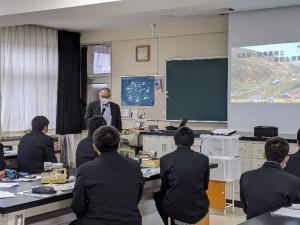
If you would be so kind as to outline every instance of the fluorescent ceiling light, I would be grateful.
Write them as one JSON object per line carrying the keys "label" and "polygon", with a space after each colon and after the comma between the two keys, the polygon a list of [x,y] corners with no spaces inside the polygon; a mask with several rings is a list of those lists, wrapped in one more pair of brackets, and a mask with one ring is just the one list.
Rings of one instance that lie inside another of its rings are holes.
{"label": "fluorescent ceiling light", "polygon": [[53,0],[49,1],[33,0],[19,1],[21,0],[0,0],[0,16],[5,15],[34,12],[51,10],[68,8],[77,7],[81,7],[91,5],[95,5],[100,4],[118,2],[123,0]]}
{"label": "fluorescent ceiling light", "polygon": [[201,10],[203,11],[196,10],[192,10],[194,9],[189,10],[174,12],[166,14],[164,15],[171,17],[179,17],[196,16],[213,15],[220,15],[227,14],[234,11],[234,9],[230,8],[220,8],[222,9],[206,10]]}

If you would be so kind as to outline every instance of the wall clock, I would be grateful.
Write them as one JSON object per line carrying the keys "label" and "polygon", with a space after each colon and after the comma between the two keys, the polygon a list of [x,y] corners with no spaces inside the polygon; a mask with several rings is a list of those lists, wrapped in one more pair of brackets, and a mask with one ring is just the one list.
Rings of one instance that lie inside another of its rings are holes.
{"label": "wall clock", "polygon": [[136,49],[136,60],[137,62],[141,62],[150,61],[150,46],[148,45],[144,45],[142,46],[137,46]]}

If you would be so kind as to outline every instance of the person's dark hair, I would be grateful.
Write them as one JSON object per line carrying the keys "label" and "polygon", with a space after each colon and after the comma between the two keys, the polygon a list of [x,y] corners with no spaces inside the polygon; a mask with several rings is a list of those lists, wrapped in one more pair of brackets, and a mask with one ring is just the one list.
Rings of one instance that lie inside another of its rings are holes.
{"label": "person's dark hair", "polygon": [[298,129],[297,135],[297,139],[299,143],[300,141],[300,129]]}
{"label": "person's dark hair", "polygon": [[194,134],[193,130],[188,127],[183,127],[179,128],[175,135],[174,139],[177,146],[181,145],[184,146],[192,146],[194,143]]}
{"label": "person's dark hair", "polygon": [[279,137],[275,137],[268,139],[265,144],[265,151],[266,159],[269,161],[274,161],[280,163],[283,161],[288,154],[289,152],[289,144],[286,139]]}
{"label": "person's dark hair", "polygon": [[115,151],[118,149],[120,141],[120,135],[119,131],[115,128],[110,126],[103,126],[94,131],[93,138],[93,142],[96,147],[101,153],[106,152],[110,152]]}
{"label": "person's dark hair", "polygon": [[91,136],[92,136],[95,130],[102,126],[108,125],[107,124],[107,123],[105,119],[102,116],[98,115],[94,115],[96,116],[92,116],[88,121],[88,135]]}
{"label": "person's dark hair", "polygon": [[32,130],[37,130],[42,131],[44,127],[49,125],[49,120],[44,116],[37,116],[33,118],[31,123],[32,125]]}

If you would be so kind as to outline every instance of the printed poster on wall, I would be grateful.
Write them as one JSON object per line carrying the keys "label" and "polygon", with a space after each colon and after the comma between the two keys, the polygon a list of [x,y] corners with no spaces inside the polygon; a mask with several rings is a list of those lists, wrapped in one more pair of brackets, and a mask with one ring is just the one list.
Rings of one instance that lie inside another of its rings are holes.
{"label": "printed poster on wall", "polygon": [[122,77],[121,78],[121,93],[122,105],[125,106],[154,106],[154,92],[155,94],[154,82],[155,78],[152,76],[124,76]]}

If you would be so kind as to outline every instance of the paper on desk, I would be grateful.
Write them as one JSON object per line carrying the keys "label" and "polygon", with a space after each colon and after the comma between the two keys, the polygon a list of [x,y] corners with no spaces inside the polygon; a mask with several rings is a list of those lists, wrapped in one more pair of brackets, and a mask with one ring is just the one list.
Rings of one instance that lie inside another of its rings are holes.
{"label": "paper on desk", "polygon": [[59,184],[54,184],[53,186],[56,191],[66,191],[73,190],[74,188],[75,182],[69,182],[71,183]]}
{"label": "paper on desk", "polygon": [[53,194],[40,194],[32,193],[32,191],[31,190],[20,192],[17,194],[31,196],[33,197],[46,198],[54,196],[56,196],[64,194],[62,191],[57,191],[57,193]]}
{"label": "paper on desk", "polygon": [[31,182],[36,181],[41,179],[41,175],[35,175],[34,174],[35,178],[27,178],[21,177],[17,179],[17,181],[22,182]]}
{"label": "paper on desk", "polygon": [[143,175],[145,178],[160,174],[160,168],[142,168],[141,170]]}
{"label": "paper on desk", "polygon": [[36,181],[41,179],[41,175],[37,174],[39,175],[35,175],[35,178],[23,178],[23,177],[15,179],[6,178],[2,179],[2,181],[7,182],[11,182],[9,183],[14,182],[31,182]]}
{"label": "paper on desk", "polygon": [[19,185],[19,183],[11,182],[13,183],[0,183],[0,188],[9,188],[14,187]]}
{"label": "paper on desk", "polygon": [[294,209],[290,207],[289,208],[283,207],[281,208],[276,211],[271,213],[271,215],[284,216],[289,217],[300,218],[300,210]]}
{"label": "paper on desk", "polygon": [[10,150],[4,150],[4,156],[16,156],[17,154],[18,149],[17,151],[17,149],[14,149]]}
{"label": "paper on desk", "polygon": [[0,198],[6,198],[15,197],[15,194],[14,194],[10,192],[4,191],[0,191]]}

